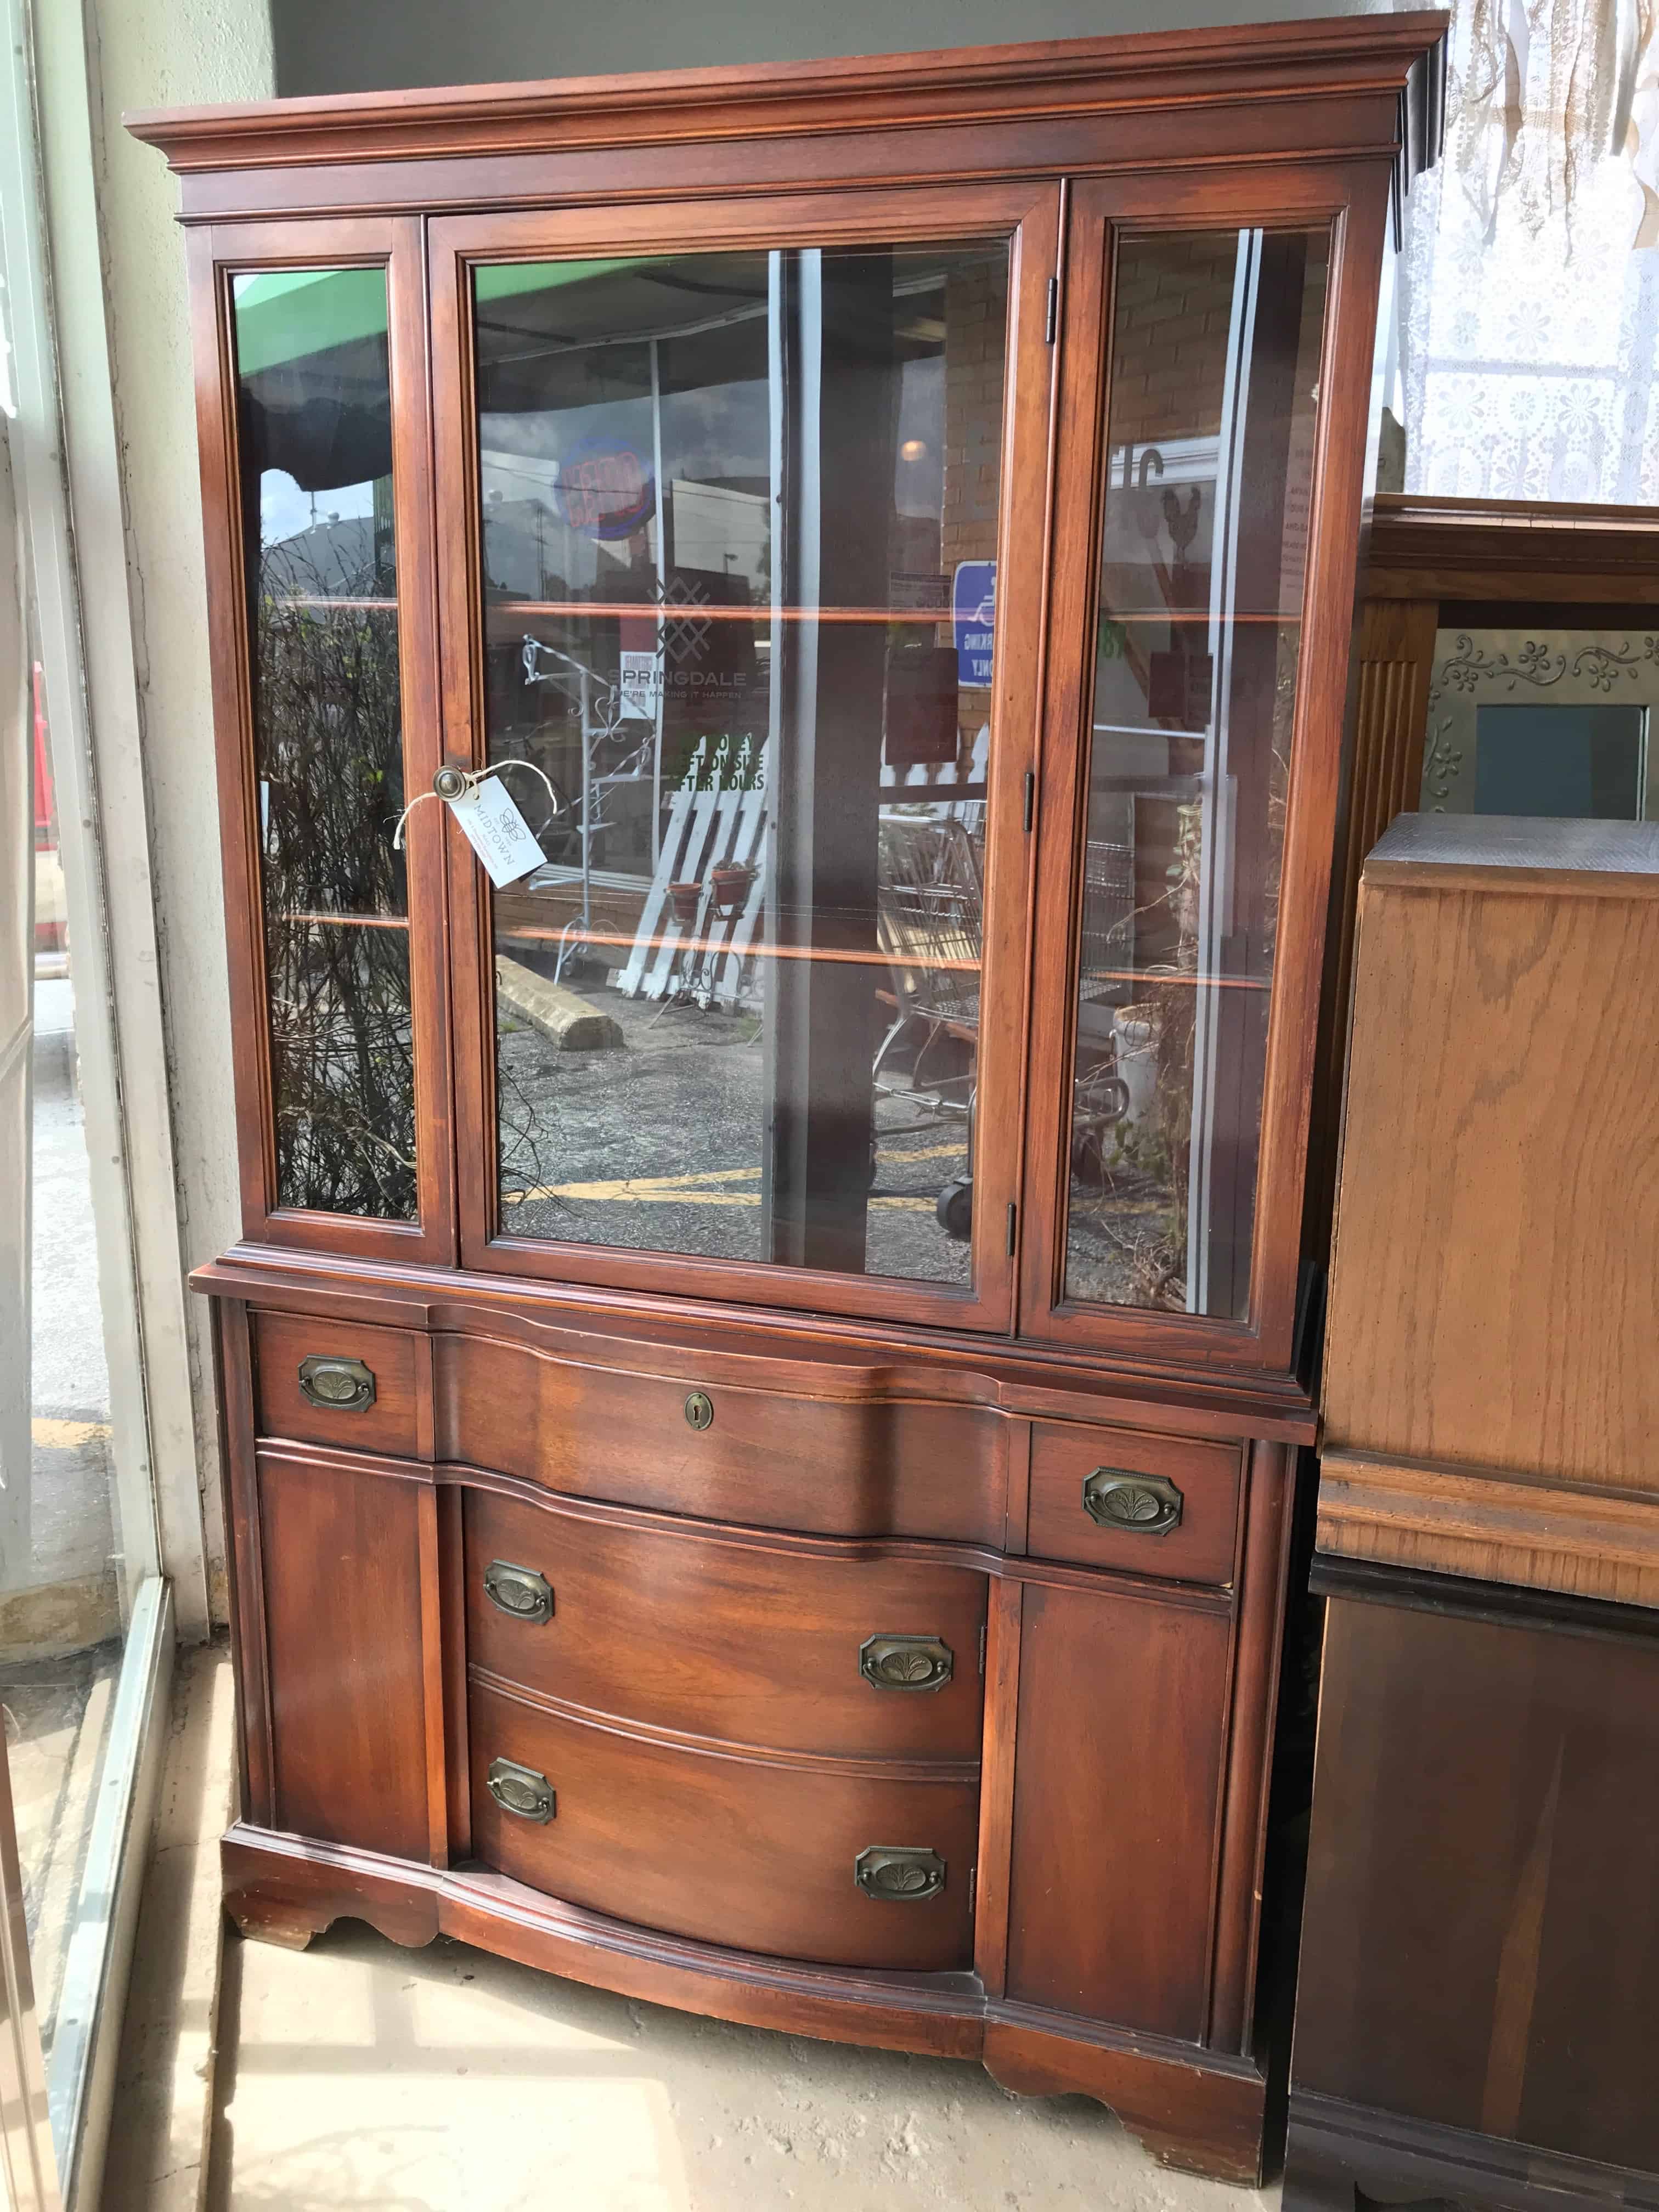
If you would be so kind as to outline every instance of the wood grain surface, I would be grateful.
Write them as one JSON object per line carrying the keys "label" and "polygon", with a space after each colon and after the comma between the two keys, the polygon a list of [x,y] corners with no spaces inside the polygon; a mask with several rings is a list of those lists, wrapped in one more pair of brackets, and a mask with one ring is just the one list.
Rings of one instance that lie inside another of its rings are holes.
{"label": "wood grain surface", "polygon": [[1431,1613],[1333,1595],[1329,1606],[1294,2064],[1297,2088],[1617,2166],[1659,2169],[1659,2104],[1653,2096],[1653,2052],[1659,2041],[1659,1923],[1650,1862],[1659,1818],[1659,1641]]}
{"label": "wood grain surface", "polygon": [[[471,1707],[474,1853],[484,1863],[544,1892],[626,1920],[711,1943],[829,1963],[930,1971],[971,1966],[973,1872],[977,1820],[977,1780],[890,1778],[876,1764],[848,1762],[839,1772],[775,1754],[764,1759],[669,1746],[536,1705],[474,1680]],[[856,1886],[854,1861],[872,1845],[932,1850],[946,1863],[944,1889],[918,1901],[870,1899]],[[484,1786],[489,1763],[504,1756],[544,1776],[557,1791],[556,1817],[541,1826],[501,1810]]]}
{"label": "wood grain surface", "polygon": [[1077,1592],[1027,1588],[1021,1640],[1007,1981],[1008,1996],[1062,2013],[1091,2015],[1197,2043],[1205,2030],[1209,1981],[1210,1923],[1228,1692],[1229,1621],[1213,1615]]}
{"label": "wood grain surface", "polygon": [[1568,1486],[1525,1474],[1389,1461],[1346,1449],[1326,1452],[1322,1460],[1317,1514],[1317,1541],[1323,1553],[1382,1563],[1436,1567],[1477,1580],[1507,1583],[1648,1606],[1659,1605],[1659,1487],[1632,1491]]}
{"label": "wood grain surface", "polygon": [[[1073,1424],[1033,1423],[1026,1547],[1031,1554],[1113,1568],[1137,1574],[1220,1585],[1234,1580],[1243,1454],[1227,1447]],[[1085,1481],[1100,1469],[1160,1477],[1181,1492],[1181,1519],[1175,1528],[1158,1534],[1102,1522],[1091,1516],[1083,1499]]]}
{"label": "wood grain surface", "polygon": [[275,1825],[307,1835],[424,1861],[430,1849],[426,1686],[423,1663],[420,1504],[430,1486],[367,1470],[355,1475],[262,1449],[258,1473],[266,1659],[273,1729]]}
{"label": "wood grain surface", "polygon": [[[1659,955],[1659,826],[1401,817],[1368,862],[1362,896],[1355,1008],[1328,1335],[1327,1449],[1373,1460],[1642,1496],[1658,1489],[1659,1368],[1651,1354],[1659,1325],[1659,1121],[1651,1104],[1659,1017],[1647,980]],[[1394,1509],[1366,1523],[1365,1556],[1467,1572],[1483,1495],[1497,1509],[1489,1563],[1516,1580],[1607,1595],[1627,1595],[1632,1558],[1621,1541],[1599,1564],[1591,1512],[1569,1543],[1540,1522],[1534,1544],[1513,1515],[1544,1505],[1493,1488],[1455,1496],[1462,1528],[1430,1509],[1413,1530],[1395,1480]],[[1339,1548],[1362,1524],[1334,1493],[1327,1528]]]}
{"label": "wood grain surface", "polygon": [[[980,1662],[988,1583],[971,1571],[859,1556],[823,1559],[757,1548],[683,1519],[651,1528],[474,1491],[466,1494],[466,1647],[471,1664],[593,1711],[736,1743],[857,1757],[978,1761],[982,1696]],[[860,1650],[871,1637],[897,1632],[943,1642],[951,1678],[938,1690],[877,1689],[860,1672]],[[484,1593],[483,1571],[496,1558],[543,1572],[555,1592],[552,1619],[533,1624],[503,1613]]]}
{"label": "wood grain surface", "polygon": [[876,1392],[864,1398],[816,1395],[811,1368],[795,1364],[786,1387],[770,1389],[704,1380],[713,1419],[702,1431],[689,1425],[685,1407],[695,1385],[677,1377],[556,1359],[499,1340],[446,1334],[436,1345],[439,1455],[522,1476],[556,1490],[720,1521],[842,1534],[944,1535],[997,1543],[1002,1533],[1006,1422],[971,1407],[933,1404]]}
{"label": "wood grain surface", "polygon": [[[353,1322],[321,1322],[285,1314],[255,1312],[250,1316],[256,1426],[258,1435],[324,1444],[344,1449],[413,1458],[421,1455],[422,1428],[430,1438],[429,1387],[422,1392],[425,1336]],[[374,1399],[367,1407],[353,1408],[314,1404],[301,1393],[301,1363],[312,1355],[361,1361],[374,1376]]]}

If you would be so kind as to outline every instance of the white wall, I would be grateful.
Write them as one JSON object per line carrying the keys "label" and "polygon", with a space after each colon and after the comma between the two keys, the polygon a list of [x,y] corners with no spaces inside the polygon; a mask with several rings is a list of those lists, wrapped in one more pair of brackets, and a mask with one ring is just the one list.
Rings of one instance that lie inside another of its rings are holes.
{"label": "white wall", "polygon": [[841,0],[833,9],[809,0],[614,0],[603,7],[574,4],[568,0],[271,0],[279,90],[287,95],[800,59],[1338,15],[1366,11],[1389,0],[1030,0],[1016,11],[1003,0]]}
{"label": "white wall", "polygon": [[[108,363],[120,451],[130,613],[122,609],[135,674],[167,1081],[177,1171],[178,1232],[187,1268],[216,1255],[239,1232],[230,1036],[220,872],[198,478],[182,233],[174,220],[177,189],[161,155],[129,137],[118,123],[124,110],[271,96],[274,72],[266,0],[86,0],[89,75],[106,302]],[[197,1450],[214,1618],[224,1618],[224,1542],[205,1306],[191,1297],[185,1311]],[[111,936],[120,932],[121,874],[111,869]],[[107,606],[86,606],[88,631],[109,620]],[[94,373],[97,364],[64,360],[63,374]],[[46,0],[69,13],[76,0]],[[101,641],[88,637],[89,666]]]}

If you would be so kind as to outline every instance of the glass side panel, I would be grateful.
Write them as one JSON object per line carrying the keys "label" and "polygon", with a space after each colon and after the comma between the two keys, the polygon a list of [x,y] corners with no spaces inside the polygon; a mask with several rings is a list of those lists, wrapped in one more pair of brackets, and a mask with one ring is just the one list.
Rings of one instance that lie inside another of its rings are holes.
{"label": "glass side panel", "polygon": [[538,837],[546,864],[494,896],[501,1227],[503,1234],[968,1285],[1008,259],[1006,239],[929,247],[743,252],[483,268],[475,272],[489,748]]}
{"label": "glass side panel", "polygon": [[413,1048],[404,859],[392,845],[404,798],[386,273],[374,268],[253,273],[233,279],[242,501],[279,1206],[403,1221],[416,1212]]}
{"label": "glass side panel", "polygon": [[1245,231],[1129,239],[1120,246],[1113,297],[1098,624],[1079,951],[1065,1290],[1067,1299],[1151,1307],[1237,1320],[1246,1316],[1309,517],[1328,254],[1326,234]]}

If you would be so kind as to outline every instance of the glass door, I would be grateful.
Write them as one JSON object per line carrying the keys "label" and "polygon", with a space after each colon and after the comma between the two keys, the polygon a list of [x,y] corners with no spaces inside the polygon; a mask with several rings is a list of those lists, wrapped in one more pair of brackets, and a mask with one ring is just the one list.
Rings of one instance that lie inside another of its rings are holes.
{"label": "glass door", "polygon": [[970,193],[921,212],[897,202],[631,220],[638,241],[597,253],[568,220],[437,226],[438,378],[456,377],[457,404],[439,397],[441,508],[451,514],[445,653],[471,670],[470,696],[448,700],[450,744],[506,787],[533,836],[532,866],[490,889],[459,848],[490,965],[478,1035],[478,1185],[461,1196],[475,1263],[847,1310],[937,1313],[1006,1325],[1009,1317],[1025,882],[1021,786],[1031,754],[1048,362],[1043,323],[1057,194]]}
{"label": "glass door", "polygon": [[[8,1622],[13,1585],[26,1561],[27,1526],[37,1465],[30,1401],[31,1347],[33,993],[40,901],[36,885],[38,792],[24,580],[14,551],[20,543],[10,446],[9,390],[0,373],[0,1624]],[[59,2200],[32,1951],[40,1938],[40,1867],[21,1860],[10,1769],[13,1753],[11,1637],[0,1629],[0,2205],[26,2212],[54,2212]],[[28,1732],[20,1719],[15,1725],[26,1828],[49,1826],[72,1851],[84,1844],[84,1817],[30,1821],[30,1759],[46,1729]],[[49,2025],[53,1991],[41,1991]],[[67,1675],[79,1654],[70,1654],[61,1669]]]}
{"label": "glass door", "polygon": [[415,1261],[453,1256],[447,1170],[447,1066],[443,1039],[441,838],[428,808],[403,817],[408,798],[429,787],[435,765],[428,468],[417,226],[345,220],[214,233],[219,331],[235,400],[231,438],[210,419],[204,447],[223,476],[212,489],[240,535],[240,562],[228,565],[210,536],[210,599],[219,727],[245,731],[252,804],[224,821],[234,973],[258,978],[246,1026],[264,1048],[238,1069],[246,1233],[274,1241]]}
{"label": "glass door", "polygon": [[1044,771],[1038,1012],[1032,1064],[1038,1096],[1024,1326],[1044,1333],[1269,1364],[1288,1364],[1301,1224],[1301,1182],[1357,519],[1320,510],[1358,487],[1320,485],[1321,447],[1358,452],[1360,389],[1332,384],[1342,192],[1312,179],[1286,188],[1273,183],[1231,194],[1222,222],[1141,214],[1120,187],[1090,186],[1079,192],[1068,276],[1066,395],[1060,422],[1054,672]]}

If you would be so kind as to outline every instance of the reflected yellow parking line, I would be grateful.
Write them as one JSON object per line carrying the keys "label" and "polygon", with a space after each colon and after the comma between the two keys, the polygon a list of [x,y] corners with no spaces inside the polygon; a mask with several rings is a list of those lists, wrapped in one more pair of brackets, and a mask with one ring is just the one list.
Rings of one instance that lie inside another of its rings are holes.
{"label": "reflected yellow parking line", "polygon": [[[757,1166],[689,1173],[682,1176],[629,1178],[537,1187],[524,1191],[502,1193],[503,1205],[520,1205],[550,1199],[592,1201],[740,1206],[759,1206],[760,1193],[721,1190],[708,1187],[757,1180],[762,1171]],[[906,1152],[879,1152],[882,1164],[961,1158],[964,1148],[960,1142]],[[871,1209],[934,1211],[932,1197],[883,1194],[869,1200]]]}
{"label": "reflected yellow parking line", "polygon": [[71,1420],[37,1417],[32,1419],[32,1441],[34,1445],[49,1449],[75,1449],[109,1438],[112,1430],[107,1423]]}

